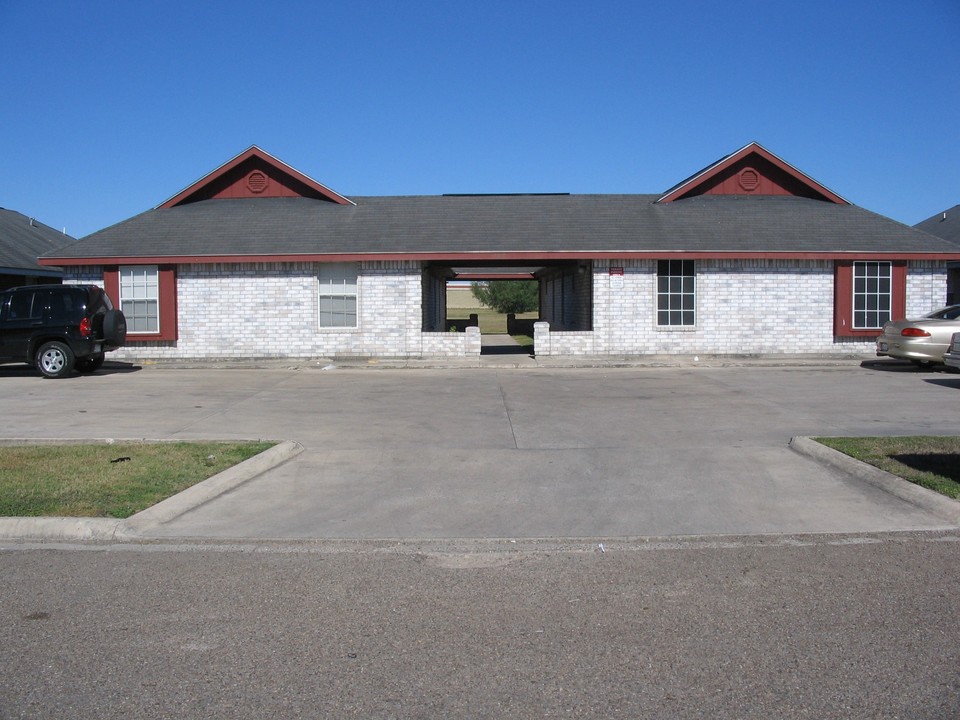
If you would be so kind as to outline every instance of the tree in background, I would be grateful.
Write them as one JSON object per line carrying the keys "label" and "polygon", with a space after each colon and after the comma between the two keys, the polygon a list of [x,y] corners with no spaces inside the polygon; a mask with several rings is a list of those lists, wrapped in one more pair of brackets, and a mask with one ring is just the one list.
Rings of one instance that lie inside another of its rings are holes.
{"label": "tree in background", "polygon": [[513,313],[519,314],[536,310],[539,305],[539,295],[538,282],[534,280],[494,280],[484,283],[472,282],[471,289],[473,296],[482,304],[504,314]]}

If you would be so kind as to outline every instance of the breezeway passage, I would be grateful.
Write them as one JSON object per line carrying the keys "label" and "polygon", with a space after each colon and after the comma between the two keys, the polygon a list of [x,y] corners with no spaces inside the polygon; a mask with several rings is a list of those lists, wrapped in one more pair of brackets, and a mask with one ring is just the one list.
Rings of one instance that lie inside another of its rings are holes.
{"label": "breezeway passage", "polygon": [[0,418],[0,437],[279,438],[301,442],[306,451],[293,460],[153,531],[156,536],[240,538],[328,538],[573,537],[882,531],[944,527],[946,522],[916,507],[793,452],[787,445],[794,435],[960,434],[960,376],[873,368],[853,364],[841,367],[741,367],[713,368],[376,370],[251,369],[231,370],[150,368],[47,383],[14,370],[0,375],[0,393],[5,407],[18,409]]}

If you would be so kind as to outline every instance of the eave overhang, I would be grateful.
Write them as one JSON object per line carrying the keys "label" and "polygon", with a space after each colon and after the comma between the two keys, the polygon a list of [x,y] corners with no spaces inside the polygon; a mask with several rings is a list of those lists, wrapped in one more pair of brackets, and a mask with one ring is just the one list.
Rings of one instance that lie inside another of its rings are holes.
{"label": "eave overhang", "polygon": [[59,267],[32,267],[28,268],[11,266],[0,266],[0,274],[45,277],[61,277],[64,273],[57,268]]}
{"label": "eave overhang", "polygon": [[394,261],[434,262],[439,261],[497,261],[544,262],[568,260],[603,260],[680,258],[684,259],[767,260],[916,260],[960,261],[960,252],[952,253],[935,252],[923,253],[852,251],[766,252],[744,251],[691,251],[660,249],[661,250],[627,251],[623,250],[593,251],[451,252],[395,253],[321,253],[278,255],[207,255],[151,256],[105,256],[78,258],[41,257],[40,264],[47,266],[69,266],[147,264],[169,265],[233,263],[237,264],[260,263]]}

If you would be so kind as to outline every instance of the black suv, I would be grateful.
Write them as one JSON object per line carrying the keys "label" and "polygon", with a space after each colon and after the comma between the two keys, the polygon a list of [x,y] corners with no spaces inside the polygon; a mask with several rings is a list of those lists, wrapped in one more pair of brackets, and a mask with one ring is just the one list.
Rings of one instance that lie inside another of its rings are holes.
{"label": "black suv", "polygon": [[107,294],[97,286],[75,285],[35,285],[9,289],[0,293],[0,363],[25,362],[35,366],[44,377],[60,378],[71,374],[74,369],[84,373],[94,372],[102,366],[106,351],[115,350],[124,344],[126,336],[126,321],[122,312],[114,308]]}

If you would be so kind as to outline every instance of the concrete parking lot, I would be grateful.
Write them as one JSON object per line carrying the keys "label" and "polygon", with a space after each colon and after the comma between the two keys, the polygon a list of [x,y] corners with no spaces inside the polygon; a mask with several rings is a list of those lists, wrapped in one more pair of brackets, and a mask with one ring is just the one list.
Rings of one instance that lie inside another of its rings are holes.
{"label": "concrete parking lot", "polygon": [[0,438],[277,438],[302,443],[302,455],[151,531],[157,537],[256,538],[463,538],[617,537],[720,534],[869,532],[949,527],[943,518],[791,450],[787,443],[796,435],[960,434],[960,374],[919,372],[894,362],[838,365],[512,369],[388,369],[322,368],[178,369],[118,365],[90,376],[47,382],[16,366],[0,367]]}

